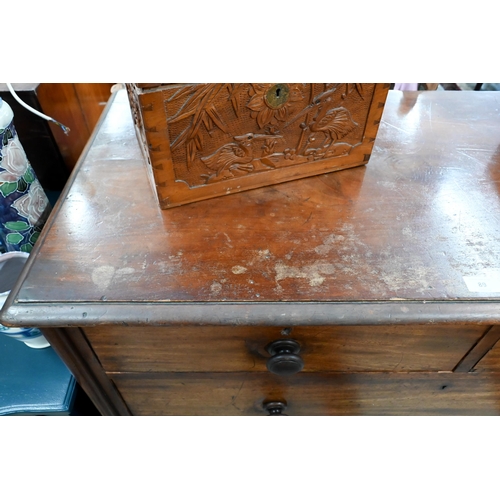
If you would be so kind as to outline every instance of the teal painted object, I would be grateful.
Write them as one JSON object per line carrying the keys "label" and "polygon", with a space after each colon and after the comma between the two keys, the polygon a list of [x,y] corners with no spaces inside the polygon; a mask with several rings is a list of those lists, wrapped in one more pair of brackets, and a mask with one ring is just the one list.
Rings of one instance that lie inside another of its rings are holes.
{"label": "teal painted object", "polygon": [[52,348],[40,349],[31,349],[22,343],[0,335],[0,415],[70,415],[74,403],[76,382],[73,376]]}
{"label": "teal painted object", "polygon": [[[0,255],[0,309],[2,307],[19,277],[30,254],[21,252],[7,252]],[[39,329],[34,327],[9,327],[0,323],[0,334],[5,335],[20,341],[33,348],[44,348],[50,346]]]}

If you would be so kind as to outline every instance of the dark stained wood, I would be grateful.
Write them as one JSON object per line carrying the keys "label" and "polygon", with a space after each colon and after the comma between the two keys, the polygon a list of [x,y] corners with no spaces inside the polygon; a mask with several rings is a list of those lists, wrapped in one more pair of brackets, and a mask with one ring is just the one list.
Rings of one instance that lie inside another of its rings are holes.
{"label": "dark stained wood", "polygon": [[479,362],[472,367],[472,371],[480,373],[485,372],[500,372],[500,344],[498,343],[498,339],[500,336],[498,327],[494,327],[488,332],[489,336],[488,341],[489,339],[490,349]]}
{"label": "dark stained wood", "polygon": [[[159,210],[132,126],[126,95],[121,94],[108,114],[80,168],[34,267],[19,297],[22,302],[99,302],[104,295],[108,301],[236,302],[395,301],[394,310],[406,307],[402,300],[433,301],[499,299],[500,293],[469,292],[463,278],[498,265],[500,209],[496,187],[499,176],[497,145],[500,118],[493,111],[493,93],[426,93],[419,96],[411,111],[409,102],[400,102],[399,93],[390,94],[370,165],[193,204],[166,211]],[[475,115],[481,115],[481,127],[476,126]],[[457,313],[464,305],[456,303]],[[427,120],[432,109],[433,121]],[[412,120],[404,118],[412,112]]]}
{"label": "dark stained wood", "polygon": [[126,327],[117,325],[91,328],[85,328],[85,333],[105,370],[109,372],[187,372],[191,371],[210,372],[267,371],[266,364],[269,354],[265,348],[271,341],[292,338],[301,344],[300,355],[304,362],[304,372],[397,371],[451,371],[461,359],[481,337],[485,330],[484,326],[459,325],[447,326],[354,326],[332,327],[294,327],[289,335],[282,335],[283,329],[264,327],[234,327],[226,326],[162,328],[158,327]]}
{"label": "dark stained wood", "polygon": [[73,83],[82,112],[83,117],[87,125],[89,132],[92,133],[105,107],[111,96],[112,83]]}
{"label": "dark stained wood", "polygon": [[[6,306],[2,316],[5,323],[13,324],[49,326],[55,323],[67,326],[94,326],[100,324],[120,323],[126,326],[133,325],[185,325],[189,324],[208,325],[253,325],[280,326],[284,324],[303,325],[329,325],[333,324],[346,325],[371,325],[439,323],[446,324],[465,323],[487,325],[500,322],[500,309],[496,302],[464,301],[443,302],[439,301],[405,301],[403,306],[400,301],[362,302],[275,302],[253,303],[251,308],[244,302],[148,302],[108,302],[106,295],[102,300],[93,302],[71,302],[71,309],[63,302],[14,302],[14,293]],[[29,265],[23,277],[29,275]]]}
{"label": "dark stained wood", "polygon": [[291,416],[313,415],[500,415],[500,384],[494,377],[472,373],[468,374],[429,373],[393,374],[388,373],[326,374],[301,373],[294,376],[293,382],[272,374],[256,373],[214,374],[182,373],[164,374],[112,374],[113,380],[127,401],[133,415],[266,415],[263,409],[263,403],[269,401],[286,401],[287,406],[286,413]]}
{"label": "dark stained wood", "polygon": [[54,349],[64,361],[67,366],[102,415],[128,415],[129,411],[121,396],[106,375],[82,332],[79,328],[48,328],[43,330],[44,335]]}
{"label": "dark stained wood", "polygon": [[63,83],[51,83],[49,84],[41,84],[37,91],[39,99],[47,114],[70,128],[70,135],[65,135],[63,131],[56,125],[52,123],[50,125],[51,129],[67,167],[69,171],[73,168],[77,161],[79,156],[90,136],[90,131],[85,121],[82,116],[82,110],[79,103],[77,94],[73,84]]}
{"label": "dark stained wood", "polygon": [[[126,92],[113,96],[1,315],[2,323],[81,328],[74,342],[65,328],[54,331],[50,339],[82,380],[90,380],[84,388],[107,413],[160,414],[264,414],[263,402],[286,400],[288,414],[422,414],[495,415],[500,412],[497,374],[500,361],[496,345],[475,365],[488,348],[500,322],[499,289],[470,289],[465,279],[500,268],[500,148],[500,124],[495,93],[390,92],[369,165],[248,191],[162,211],[134,130]],[[277,377],[265,371],[265,342],[275,340],[283,327],[293,328],[289,336],[303,344],[304,371],[289,377]]]}
{"label": "dark stained wood", "polygon": [[165,209],[218,196],[222,196],[277,183],[366,164],[370,157],[390,84],[306,84],[302,83],[276,84],[248,84],[209,83],[205,84],[170,84],[144,90],[133,84],[128,84],[127,88],[140,143],[153,173],[160,206]]}
{"label": "dark stained wood", "polygon": [[169,84],[157,83],[137,83],[135,84],[138,88],[145,89],[153,89],[158,87],[162,85],[167,85]]}
{"label": "dark stained wood", "polygon": [[460,362],[454,370],[456,372],[468,372],[473,370],[475,366],[496,343],[500,338],[500,327],[496,326],[490,328],[485,334],[464,358]]}
{"label": "dark stained wood", "polygon": [[67,136],[57,125],[50,123],[51,129],[68,170],[72,170],[90,137],[93,130],[106,103],[110,97],[110,91],[112,84],[106,83],[41,83],[37,89],[37,95],[45,114],[52,117],[70,128],[70,132]]}

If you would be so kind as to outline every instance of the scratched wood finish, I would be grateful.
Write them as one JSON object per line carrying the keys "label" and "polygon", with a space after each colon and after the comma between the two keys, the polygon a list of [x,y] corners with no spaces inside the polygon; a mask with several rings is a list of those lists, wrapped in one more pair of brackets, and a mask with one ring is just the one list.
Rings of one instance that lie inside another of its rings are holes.
{"label": "scratched wood finish", "polygon": [[270,374],[249,373],[217,374],[178,373],[174,374],[112,374],[113,381],[128,402],[133,415],[265,415],[261,405],[267,401],[286,401],[288,407],[285,413],[291,416],[307,415],[500,415],[500,383],[492,377],[476,374],[415,373],[409,374],[309,374],[305,373],[296,375],[292,383]]}
{"label": "scratched wood finish", "polygon": [[[500,293],[470,292],[462,278],[499,265],[500,241],[499,153],[500,117],[495,111],[495,93],[424,93],[414,97],[390,93],[370,165],[272,186],[163,211],[158,208],[133,127],[126,95],[120,92],[70,188],[48,232],[35,264],[18,298],[30,302],[106,301],[237,302],[328,301],[382,301],[395,299],[441,301],[449,303],[450,299],[498,300]],[[393,308],[404,309],[404,304],[395,300]]]}
{"label": "scratched wood finish", "polygon": [[134,84],[128,84],[127,88],[139,140],[152,171],[160,205],[164,209],[218,196],[222,196],[277,183],[366,164],[369,159],[380,122],[389,84],[324,84],[320,83],[256,84],[211,83],[207,84],[170,84],[152,88],[141,88]]}
{"label": "scratched wood finish", "polygon": [[[495,93],[389,93],[372,158],[366,167],[358,167],[164,210],[159,207],[134,130],[126,93],[122,90],[113,99],[28,262],[22,276],[2,312],[2,321],[11,324],[43,322],[46,327],[82,326],[78,343],[70,339],[72,329],[55,329],[54,342],[82,381],[88,379],[95,404],[106,414],[263,414],[261,404],[267,398],[285,398],[292,414],[498,414],[497,347],[481,359],[494,343],[488,327],[498,324],[499,291],[471,291],[463,279],[500,266],[499,144],[500,124]],[[283,327],[292,327],[304,347],[305,371],[292,378],[274,376],[263,370],[265,356],[261,346]]]}
{"label": "scratched wood finish", "polygon": [[191,371],[209,372],[266,371],[266,361],[270,356],[265,348],[270,342],[283,338],[292,338],[301,344],[300,354],[304,362],[304,372],[395,371],[451,371],[485,332],[486,327],[473,325],[429,326],[400,325],[396,326],[294,327],[288,335],[283,337],[281,328],[257,327],[178,327],[174,328],[109,326],[85,328],[85,333],[105,370],[109,372],[187,372]]}

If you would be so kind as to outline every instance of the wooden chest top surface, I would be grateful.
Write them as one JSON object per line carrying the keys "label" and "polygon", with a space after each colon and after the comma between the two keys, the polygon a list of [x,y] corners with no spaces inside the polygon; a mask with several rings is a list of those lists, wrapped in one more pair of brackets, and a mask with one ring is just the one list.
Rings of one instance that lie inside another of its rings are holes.
{"label": "wooden chest top surface", "polygon": [[[15,322],[29,322],[29,313],[45,311],[48,324],[58,323],[54,307],[64,310],[64,324],[115,322],[135,303],[144,310],[142,321],[165,318],[180,305],[232,304],[232,318],[242,322],[251,321],[248,307],[269,306],[278,323],[280,314],[290,314],[285,304],[355,304],[386,303],[403,322],[408,311],[422,314],[422,304],[431,303],[437,318],[444,307],[454,307],[455,319],[476,320],[489,314],[489,321],[500,321],[498,310],[500,288],[488,285],[483,292],[464,280],[500,270],[500,147],[500,117],[496,93],[390,92],[371,159],[366,167],[358,167],[162,211],[158,205],[137,140],[126,95],[122,90],[116,94],[50,220],[6,319]],[[193,316],[193,322],[225,322],[205,307]],[[164,307],[162,312],[145,308],[144,304]]]}

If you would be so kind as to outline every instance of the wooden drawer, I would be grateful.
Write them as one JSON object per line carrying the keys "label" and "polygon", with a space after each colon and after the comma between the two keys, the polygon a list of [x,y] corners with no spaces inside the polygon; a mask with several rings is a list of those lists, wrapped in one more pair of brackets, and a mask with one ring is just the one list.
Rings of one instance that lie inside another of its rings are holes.
{"label": "wooden drawer", "polygon": [[493,347],[478,363],[474,368],[474,372],[491,372],[496,373],[496,376],[500,379],[498,376],[500,372],[500,344],[497,340],[497,342]]}
{"label": "wooden drawer", "polygon": [[500,415],[500,392],[498,382],[488,376],[474,373],[455,374],[441,373],[386,373],[326,374],[300,373],[293,377],[293,381],[267,373],[205,373],[136,374],[125,373],[112,375],[113,381],[121,393],[133,415],[266,415],[262,404],[271,401],[282,401],[287,403],[285,414],[292,415]]}
{"label": "wooden drawer", "polygon": [[425,326],[416,325],[391,326],[295,327],[287,337],[282,334],[282,329],[273,327],[232,327],[228,326],[170,327],[133,327],[107,326],[86,328],[85,332],[106,372],[236,372],[247,371],[264,372],[269,355],[265,348],[269,343],[278,339],[291,338],[299,342],[301,346],[300,354],[304,362],[303,372],[416,371],[451,371],[481,337],[488,327],[481,325]]}

